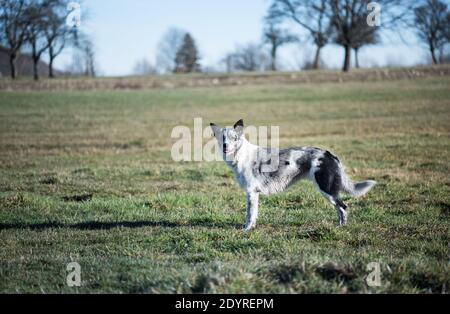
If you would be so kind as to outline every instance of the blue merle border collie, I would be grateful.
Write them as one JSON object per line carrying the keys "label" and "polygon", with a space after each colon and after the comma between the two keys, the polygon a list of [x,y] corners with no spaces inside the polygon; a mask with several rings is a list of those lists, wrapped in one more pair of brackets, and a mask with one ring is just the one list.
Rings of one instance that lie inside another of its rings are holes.
{"label": "blue merle border collie", "polygon": [[347,207],[339,197],[340,193],[344,192],[353,197],[361,196],[368,192],[377,182],[370,180],[354,183],[346,176],[343,167],[338,158],[328,151],[313,147],[296,147],[284,149],[275,149],[259,147],[248,142],[243,134],[244,125],[242,119],[235,123],[233,127],[227,128],[222,128],[212,123],[210,124],[225,162],[232,169],[239,184],[245,191],[247,195],[247,216],[244,231],[248,231],[255,227],[258,214],[258,206],[259,194],[268,195],[282,192],[298,180],[305,179],[312,181],[321,194],[334,206],[337,212],[340,225],[345,225],[347,221]]}

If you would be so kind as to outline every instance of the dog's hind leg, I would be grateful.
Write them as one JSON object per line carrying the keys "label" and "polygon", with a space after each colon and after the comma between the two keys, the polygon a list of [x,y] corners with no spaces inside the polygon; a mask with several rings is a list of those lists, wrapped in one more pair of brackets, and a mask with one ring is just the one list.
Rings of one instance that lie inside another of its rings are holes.
{"label": "dog's hind leg", "polygon": [[346,210],[347,206],[338,198],[340,197],[336,197],[335,200],[336,204],[335,205],[336,210],[338,214],[339,220],[339,224],[341,225],[345,225],[347,222],[347,212]]}
{"label": "dog's hind leg", "polygon": [[246,224],[244,227],[244,231],[248,231],[256,226],[256,221],[258,216],[258,212],[259,194],[254,192],[248,192],[247,195],[247,211]]}
{"label": "dog's hind leg", "polygon": [[347,207],[338,196],[334,196],[330,195],[319,188],[319,190],[324,197],[326,199],[335,207],[338,217],[340,226],[341,225],[345,225],[347,222],[347,214],[348,216],[346,209]]}
{"label": "dog's hind leg", "polygon": [[346,210],[347,206],[341,201],[339,197],[339,193],[343,190],[343,185],[341,171],[337,158],[332,155],[328,152],[326,152],[323,157],[319,158],[320,164],[317,170],[314,174],[314,180],[318,188],[321,193],[336,209],[338,216],[340,225],[345,225],[347,222],[347,214]]}

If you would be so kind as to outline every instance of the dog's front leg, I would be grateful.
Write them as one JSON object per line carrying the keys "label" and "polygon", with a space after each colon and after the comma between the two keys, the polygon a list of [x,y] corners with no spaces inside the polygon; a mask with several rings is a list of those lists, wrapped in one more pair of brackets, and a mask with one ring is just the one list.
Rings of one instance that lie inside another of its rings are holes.
{"label": "dog's front leg", "polygon": [[244,231],[248,231],[255,227],[258,214],[258,208],[259,194],[254,192],[247,192],[247,213],[246,224],[244,228]]}

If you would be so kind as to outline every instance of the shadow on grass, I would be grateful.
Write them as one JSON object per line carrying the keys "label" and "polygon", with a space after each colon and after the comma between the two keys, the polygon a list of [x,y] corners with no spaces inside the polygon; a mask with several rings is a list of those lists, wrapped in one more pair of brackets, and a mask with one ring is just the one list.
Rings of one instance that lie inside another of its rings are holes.
{"label": "shadow on grass", "polygon": [[123,227],[124,228],[160,227],[167,228],[192,227],[204,227],[227,228],[234,228],[239,229],[243,225],[230,222],[217,222],[201,221],[185,222],[187,223],[164,221],[125,221],[109,222],[87,221],[73,224],[67,224],[56,222],[34,223],[0,223],[0,230],[23,229],[37,230],[56,229],[66,229],[89,230],[104,230]]}

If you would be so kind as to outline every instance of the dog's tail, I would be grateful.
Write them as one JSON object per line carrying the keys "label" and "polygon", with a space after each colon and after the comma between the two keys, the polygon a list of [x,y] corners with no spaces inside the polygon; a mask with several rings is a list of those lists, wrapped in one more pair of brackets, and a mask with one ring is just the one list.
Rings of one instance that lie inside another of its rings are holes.
{"label": "dog's tail", "polygon": [[350,196],[354,197],[358,197],[363,195],[367,193],[376,183],[376,181],[372,180],[368,180],[355,183],[351,181],[345,173],[341,167],[341,174],[343,189],[343,191],[349,194]]}

